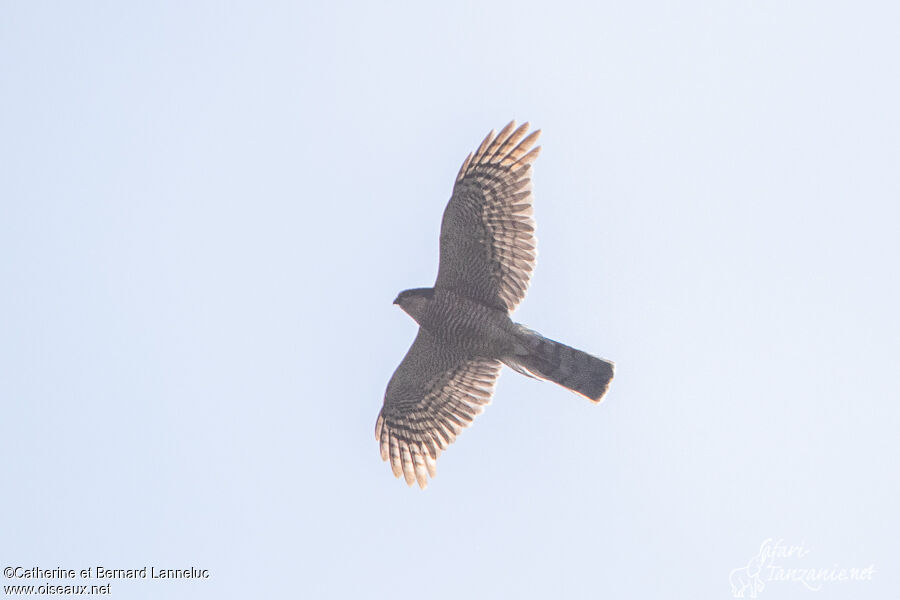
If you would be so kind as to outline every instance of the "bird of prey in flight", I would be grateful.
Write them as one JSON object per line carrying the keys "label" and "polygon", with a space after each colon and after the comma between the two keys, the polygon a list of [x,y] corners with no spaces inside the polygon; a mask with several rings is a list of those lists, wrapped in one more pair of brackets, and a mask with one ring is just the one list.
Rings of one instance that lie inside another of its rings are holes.
{"label": "bird of prey in flight", "polygon": [[403,290],[394,301],[420,325],[416,339],[389,381],[375,431],[382,459],[390,463],[394,475],[425,488],[429,476],[434,477],[437,457],[490,401],[502,363],[520,373],[556,383],[597,403],[603,398],[614,375],[614,364],[547,338],[511,320],[510,315],[525,294],[535,264],[536,244],[532,207],[531,167],[541,148],[534,146],[541,131],[528,132],[528,122],[517,128],[513,120],[497,134],[493,130],[463,163],[442,219],[438,275],[433,287]]}

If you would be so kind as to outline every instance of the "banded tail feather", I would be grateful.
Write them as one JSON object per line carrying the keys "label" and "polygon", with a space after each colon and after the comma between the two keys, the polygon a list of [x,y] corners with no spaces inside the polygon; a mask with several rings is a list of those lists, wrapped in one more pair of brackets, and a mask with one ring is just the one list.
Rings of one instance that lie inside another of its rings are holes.
{"label": "banded tail feather", "polygon": [[596,357],[577,349],[544,337],[538,333],[520,325],[520,330],[514,355],[504,362],[517,371],[556,383],[595,402],[600,402],[608,390],[614,375],[614,363]]}

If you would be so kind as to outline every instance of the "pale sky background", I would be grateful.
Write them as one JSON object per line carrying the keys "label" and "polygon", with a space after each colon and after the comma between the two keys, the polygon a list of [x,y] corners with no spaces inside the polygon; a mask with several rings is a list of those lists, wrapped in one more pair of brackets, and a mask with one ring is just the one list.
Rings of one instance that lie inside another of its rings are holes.
{"label": "pale sky background", "polygon": [[[730,572],[746,565],[768,538],[803,547],[808,555],[781,561],[786,568],[876,567],[871,581],[826,584],[816,593],[795,582],[768,582],[759,598],[897,598],[900,587],[900,376],[900,6],[895,2],[731,0],[699,3],[232,3],[2,2],[0,10],[0,452],[4,459],[0,544],[2,567],[209,568],[208,581],[113,581],[110,598],[731,598]],[[544,130],[534,178],[540,256],[528,297],[513,317],[542,333],[617,362],[617,377],[602,406],[504,369],[492,404],[440,459],[437,476],[424,493],[395,480],[379,456],[373,430],[387,382],[415,335],[415,323],[391,303],[399,289],[431,285],[436,274],[439,222],[460,163],[488,132],[514,118]]]}

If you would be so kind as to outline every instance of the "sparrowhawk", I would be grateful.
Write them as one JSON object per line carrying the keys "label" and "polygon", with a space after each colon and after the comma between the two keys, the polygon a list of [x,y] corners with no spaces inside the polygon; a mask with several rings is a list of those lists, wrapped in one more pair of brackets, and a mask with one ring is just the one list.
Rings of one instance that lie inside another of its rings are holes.
{"label": "sparrowhawk", "polygon": [[434,287],[403,290],[394,301],[420,325],[417,337],[388,384],[374,433],[383,459],[390,462],[395,477],[402,474],[409,485],[416,481],[422,489],[435,474],[436,459],[490,400],[502,363],[523,374],[549,380],[599,403],[613,379],[614,364],[544,337],[510,319],[510,313],[524,297],[535,263],[536,245],[532,208],[531,167],[541,148],[534,145],[541,131],[528,132],[528,122],[517,128],[513,120],[496,135],[492,130],[474,153],[467,156],[459,172],[441,224],[439,269]]}

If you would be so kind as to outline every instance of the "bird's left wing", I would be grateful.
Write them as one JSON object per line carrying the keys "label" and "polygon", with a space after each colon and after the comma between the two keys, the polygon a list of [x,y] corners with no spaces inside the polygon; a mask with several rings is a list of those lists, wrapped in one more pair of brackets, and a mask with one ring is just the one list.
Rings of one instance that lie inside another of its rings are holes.
{"label": "bird's left wing", "polygon": [[502,364],[496,360],[468,356],[435,340],[425,329],[420,328],[418,335],[388,384],[382,409],[376,423],[375,436],[379,444],[382,459],[390,462],[394,475],[398,478],[402,474],[409,485],[416,481],[422,489],[427,485],[428,476],[434,477],[437,457],[475,417],[490,400]]}
{"label": "bird's left wing", "polygon": [[531,166],[541,150],[535,146],[540,130],[528,134],[528,122],[517,128],[513,120],[496,135],[491,131],[477,150],[466,158],[457,176],[452,195],[443,215],[440,238],[440,262],[435,286],[453,290],[459,294],[502,310],[512,311],[524,296],[535,264],[536,244],[532,215]]}

